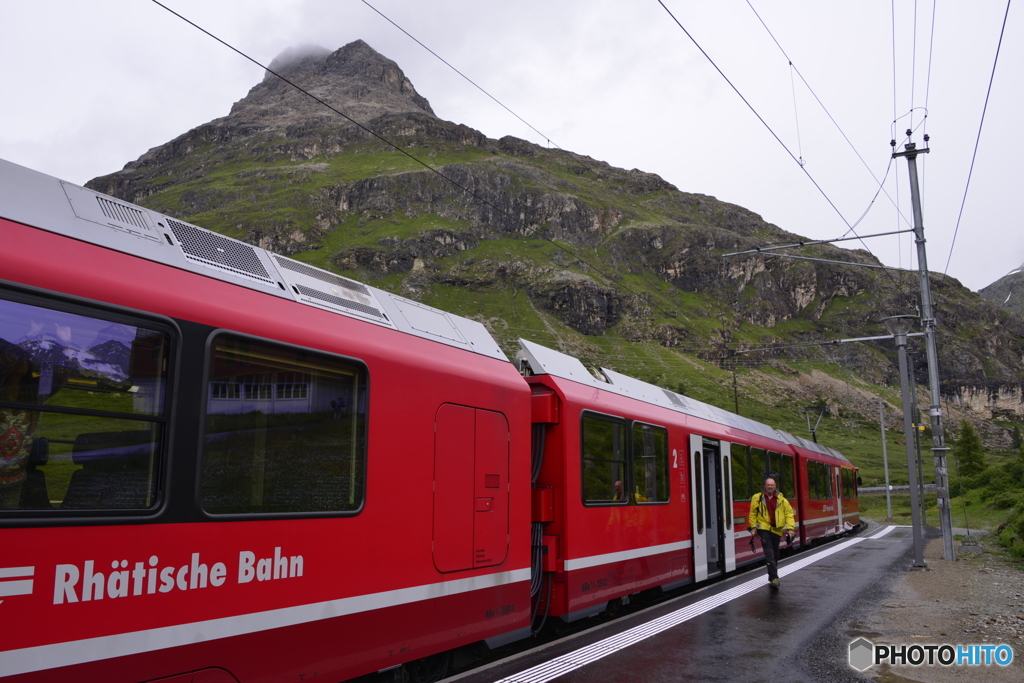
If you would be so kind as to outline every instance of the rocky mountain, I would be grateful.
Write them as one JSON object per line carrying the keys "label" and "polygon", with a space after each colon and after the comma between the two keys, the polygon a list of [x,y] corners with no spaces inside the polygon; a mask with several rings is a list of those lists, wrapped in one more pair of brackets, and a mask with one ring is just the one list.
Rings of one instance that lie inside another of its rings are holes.
{"label": "rocky mountain", "polygon": [[994,303],[1004,309],[1024,318],[1024,263],[1022,265],[988,286],[979,290],[978,294],[983,298]]}
{"label": "rocky mountain", "polygon": [[[734,396],[723,397],[717,368],[740,368],[746,401],[760,407],[828,400],[834,411],[876,420],[879,386],[898,382],[891,342],[814,346],[822,341],[885,334],[877,318],[915,312],[919,295],[916,276],[831,263],[774,258],[762,252],[727,258],[726,253],[801,240],[747,209],[678,189],[655,174],[617,168],[580,154],[543,148],[513,137],[491,139],[469,127],[439,119],[396,64],[359,40],[333,52],[317,47],[285,52],[270,68],[337,110],[332,110],[269,73],[224,117],[200,126],[128,163],[121,171],[90,181],[90,187],[486,323],[510,352],[522,336],[609,367],[730,407]],[[964,288],[957,280],[933,272],[944,397],[965,415],[1020,419],[1024,412],[1024,320]],[[823,245],[800,250],[800,255],[859,264],[878,264],[871,254]],[[985,424],[989,440],[1009,439],[1005,425]],[[926,368],[916,363],[917,382],[926,384]],[[770,345],[787,349],[737,354]]]}

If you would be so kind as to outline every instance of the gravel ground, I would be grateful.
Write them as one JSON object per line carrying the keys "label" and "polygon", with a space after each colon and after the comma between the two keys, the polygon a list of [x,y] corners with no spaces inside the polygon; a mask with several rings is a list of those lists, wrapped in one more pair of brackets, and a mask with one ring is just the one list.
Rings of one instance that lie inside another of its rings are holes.
{"label": "gravel ground", "polygon": [[1024,564],[993,552],[995,547],[990,540],[982,539],[982,553],[967,552],[959,540],[955,542],[958,561],[944,561],[942,537],[927,540],[924,553],[927,569],[909,568],[881,592],[875,607],[864,610],[850,625],[849,635],[862,635],[876,644],[912,645],[917,644],[1006,644],[1013,648],[1014,660],[1010,666],[874,666],[861,675],[862,679],[888,683],[915,681],[926,683],[944,683],[948,681],[997,682],[1024,682]]}

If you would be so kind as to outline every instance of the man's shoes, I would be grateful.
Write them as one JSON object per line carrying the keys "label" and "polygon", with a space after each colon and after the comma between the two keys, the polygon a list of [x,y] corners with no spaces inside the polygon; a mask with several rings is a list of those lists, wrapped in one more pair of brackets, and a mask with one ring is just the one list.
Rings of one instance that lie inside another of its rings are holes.
{"label": "man's shoes", "polygon": [[769,585],[772,591],[778,591],[780,587],[780,582],[777,578],[769,581]]}

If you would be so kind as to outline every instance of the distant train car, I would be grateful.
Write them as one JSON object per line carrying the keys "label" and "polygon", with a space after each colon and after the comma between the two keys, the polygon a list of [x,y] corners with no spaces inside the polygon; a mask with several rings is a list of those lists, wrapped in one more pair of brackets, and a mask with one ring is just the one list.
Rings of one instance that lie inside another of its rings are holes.
{"label": "distant train car", "polygon": [[0,643],[0,678],[28,681],[223,683],[315,678],[340,680],[438,658],[465,646],[496,645],[527,637],[547,618],[572,621],[615,607],[642,593],[710,579],[762,558],[745,529],[750,496],[771,473],[797,509],[800,544],[846,532],[859,523],[855,469],[840,454],[751,420],[608,370],[593,375],[575,358],[524,340],[511,363],[482,325],[110,197],[0,160],[0,548],[0,606],[9,629]]}
{"label": "distant train car", "polygon": [[796,453],[801,464],[797,478],[800,503],[800,529],[802,542],[807,543],[819,539],[845,533],[859,526],[860,522],[857,494],[857,469],[838,451],[797,436],[780,432]]}
{"label": "distant train car", "polygon": [[523,340],[516,361],[533,388],[533,420],[544,429],[535,433],[534,525],[540,525],[543,565],[549,579],[538,584],[543,596],[536,610],[569,621],[592,615],[647,589],[673,587],[710,578],[764,558],[746,530],[751,496],[761,490],[765,477],[775,476],[780,490],[792,501],[797,522],[793,546],[847,531],[859,522],[849,510],[842,521],[818,505],[817,490],[801,485],[801,473],[822,471],[835,462],[843,462],[846,472],[853,474],[850,464],[836,452],[740,416],[603,368],[595,374],[571,357]]}

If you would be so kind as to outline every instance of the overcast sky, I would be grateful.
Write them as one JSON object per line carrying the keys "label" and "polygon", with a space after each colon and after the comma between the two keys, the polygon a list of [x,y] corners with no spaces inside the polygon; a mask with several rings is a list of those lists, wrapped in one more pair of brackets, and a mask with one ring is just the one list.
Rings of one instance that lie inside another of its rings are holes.
{"label": "overcast sky", "polygon": [[[1007,3],[1002,0],[899,0],[846,2],[741,0],[663,1],[754,109],[756,116],[656,0],[368,0],[544,135],[538,135],[359,0],[167,0],[165,4],[265,65],[287,47],[310,43],[333,49],[360,38],[397,63],[441,118],[475,127],[494,139],[508,134],[591,156],[617,166],[657,173],[684,191],[701,193],[744,206],[782,228],[815,240],[841,237],[865,213],[889,169],[883,192],[855,229],[860,236],[908,228],[912,217],[905,159],[890,164],[892,130],[901,147],[908,127],[920,148],[927,131],[932,152],[919,157],[929,269],[948,273],[976,291],[1024,263],[1024,234],[1018,220],[1023,143],[1018,120],[1024,108],[1024,8],[1011,6],[973,172],[954,246],[954,238]],[[149,0],[0,0],[0,157],[80,184],[123,167],[149,149],[222,115],[264,76],[261,69]],[[912,235],[866,240],[866,246],[887,266],[917,267]]]}

